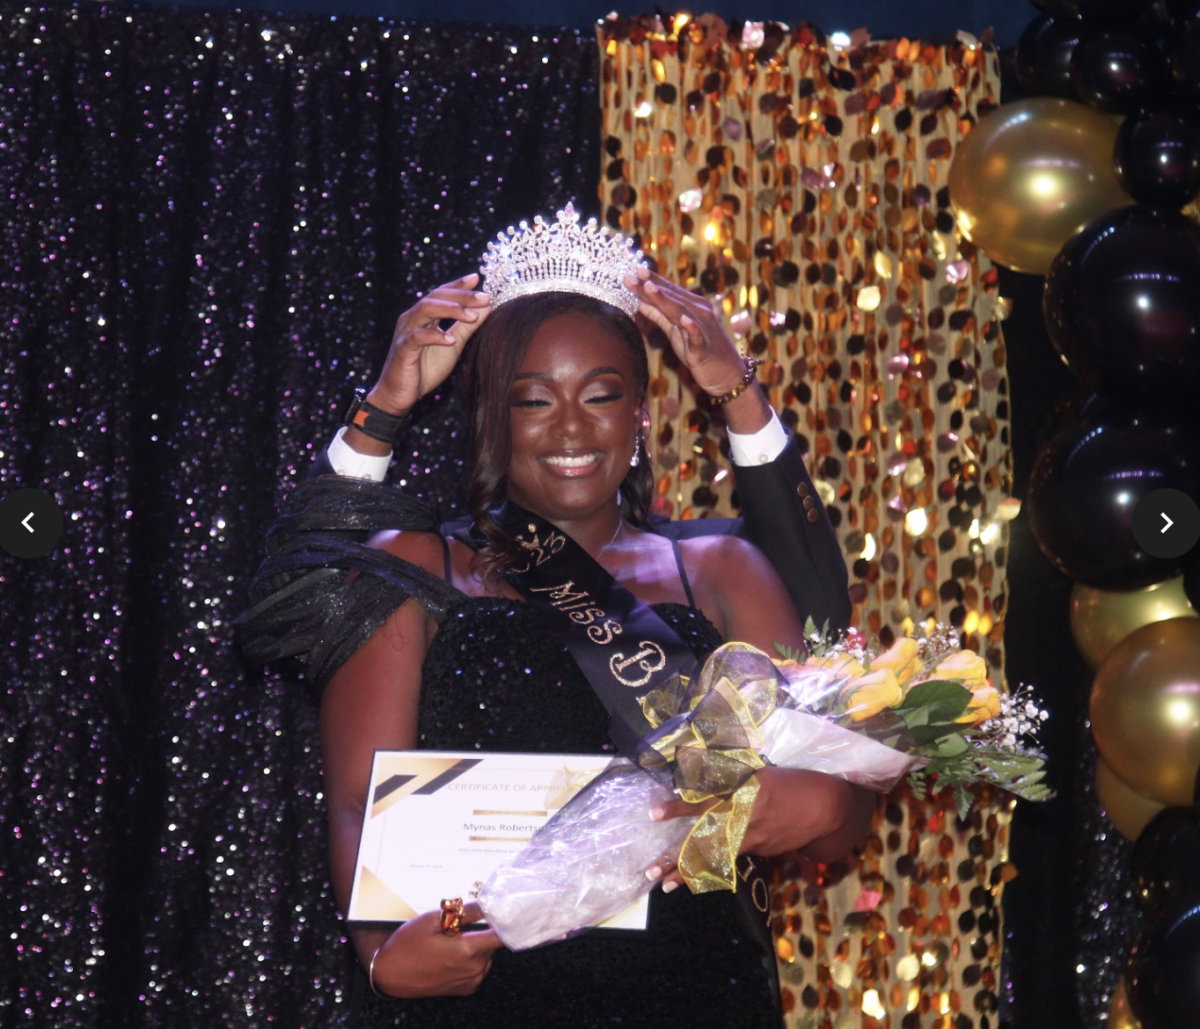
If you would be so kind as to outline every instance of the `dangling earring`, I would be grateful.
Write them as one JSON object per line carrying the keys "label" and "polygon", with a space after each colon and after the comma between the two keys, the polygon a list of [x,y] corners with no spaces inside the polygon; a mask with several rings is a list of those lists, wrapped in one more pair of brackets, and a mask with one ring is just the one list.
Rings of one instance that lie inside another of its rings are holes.
{"label": "dangling earring", "polygon": [[639,466],[641,452],[644,442],[642,433],[639,429],[635,442],[635,445],[633,453],[630,459],[630,467],[635,468]]}

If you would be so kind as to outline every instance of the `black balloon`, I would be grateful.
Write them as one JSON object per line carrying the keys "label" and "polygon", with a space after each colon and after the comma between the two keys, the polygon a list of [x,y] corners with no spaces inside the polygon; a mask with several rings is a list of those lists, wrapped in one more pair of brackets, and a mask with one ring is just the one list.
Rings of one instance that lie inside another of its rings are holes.
{"label": "black balloon", "polygon": [[1173,98],[1160,98],[1142,105],[1127,116],[1119,130],[1114,150],[1114,159],[1119,180],[1123,188],[1140,203],[1157,207],[1179,208],[1194,199],[1200,190],[1200,113],[1193,104]]}
{"label": "black balloon", "polygon": [[1133,397],[1176,398],[1195,406],[1200,378],[1200,227],[1174,211],[1156,212],[1141,206],[1123,208],[1095,219],[1063,246],[1049,269],[1043,297],[1043,312],[1051,340],[1070,369],[1081,380],[1121,400]]}
{"label": "black balloon", "polygon": [[1118,27],[1085,28],[1070,56],[1070,75],[1077,97],[1088,105],[1110,112],[1125,112],[1145,101],[1163,93],[1169,80],[1167,61],[1157,44],[1138,33]]}
{"label": "black balloon", "polygon": [[[1200,612],[1200,546],[1194,548],[1184,557],[1183,574],[1183,585],[1185,594],[1193,607]],[[1194,800],[1198,810],[1200,810],[1200,772],[1198,775]]]}
{"label": "black balloon", "polygon": [[1200,897],[1194,894],[1171,900],[1145,923],[1137,935],[1127,963],[1125,980],[1126,992],[1130,1007],[1145,1029],[1195,1029],[1200,1011]]}
{"label": "black balloon", "polygon": [[1036,6],[1043,9],[1052,14],[1074,14],[1078,12],[1079,0],[1031,0]]}
{"label": "black balloon", "polygon": [[1035,17],[1026,27],[1018,41],[1015,53],[1015,73],[1024,91],[1031,96],[1046,95],[1074,99],[1076,95],[1070,72],[1070,59],[1082,31],[1082,21],[1077,17],[1047,13]]}
{"label": "black balloon", "polygon": [[1200,8],[1200,3],[1195,0],[1165,0],[1165,4],[1168,13],[1171,18],[1179,20],[1189,18],[1197,12]]}
{"label": "black balloon", "polygon": [[1143,912],[1151,913],[1176,897],[1200,891],[1200,819],[1193,807],[1168,807],[1156,814],[1138,836],[1133,849],[1131,861],[1134,895]]}
{"label": "black balloon", "polygon": [[1087,418],[1098,416],[1119,406],[1103,394],[1096,392],[1081,384],[1077,384],[1071,391],[1061,395],[1054,400],[1040,422],[1036,438],[1036,449],[1040,451],[1048,445],[1050,441],[1059,431]]}
{"label": "black balloon", "polygon": [[1200,103],[1200,13],[1193,12],[1190,16],[1182,19],[1177,23],[1167,46],[1168,61],[1172,80],[1176,92],[1187,99]]}
{"label": "black balloon", "polygon": [[1153,557],[1139,546],[1133,534],[1133,512],[1140,498],[1158,488],[1175,488],[1195,497],[1200,486],[1200,447],[1195,433],[1180,416],[1162,408],[1149,411],[1121,407],[1104,411],[1062,428],[1038,454],[1032,470],[1025,505],[1032,533],[1044,555],[1065,575],[1076,582],[1106,590],[1139,589],[1162,581],[1175,574],[1183,561]]}
{"label": "black balloon", "polygon": [[1080,14],[1093,21],[1105,21],[1126,25],[1137,24],[1150,15],[1156,22],[1169,16],[1169,6],[1156,0],[1075,0],[1074,5]]}

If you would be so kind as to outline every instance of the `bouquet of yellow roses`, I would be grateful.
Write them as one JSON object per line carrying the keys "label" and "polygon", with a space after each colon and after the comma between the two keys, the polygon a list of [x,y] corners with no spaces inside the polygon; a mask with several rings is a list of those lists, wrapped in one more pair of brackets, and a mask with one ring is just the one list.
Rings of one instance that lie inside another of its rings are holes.
{"label": "bouquet of yellow roses", "polygon": [[[965,817],[972,801],[967,787],[976,782],[991,783],[1028,800],[1044,800],[1051,795],[1044,781],[1044,756],[1036,747],[1037,730],[1048,714],[1037,706],[1027,686],[1010,694],[999,691],[988,677],[985,659],[972,651],[960,649],[957,633],[940,624],[915,636],[904,636],[882,653],[875,653],[855,631],[830,639],[810,624],[806,628],[808,652],[802,656],[780,647],[779,672],[788,679],[788,701],[780,707],[781,722],[803,713],[882,744],[908,758],[909,785],[921,796],[932,785],[935,791],[953,788],[959,815]],[[871,787],[869,763],[847,771],[846,778]],[[890,783],[874,786],[886,792],[899,781],[899,775]]]}
{"label": "bouquet of yellow roses", "polygon": [[[571,936],[618,914],[653,886],[643,873],[664,854],[679,852],[677,866],[692,892],[736,888],[735,862],[758,787],[752,773],[768,764],[824,772],[887,793],[907,774],[914,790],[953,788],[960,815],[968,812],[972,782],[989,782],[1033,801],[1047,798],[1042,756],[1030,743],[1044,717],[1025,690],[1003,695],[988,681],[982,657],[960,649],[956,633],[940,626],[875,653],[854,633],[831,639],[806,625],[808,653],[781,651],[779,661],[746,644],[729,643],[714,652],[694,679],[680,678],[647,694],[641,703],[653,730],[646,738],[638,762],[617,761],[572,799],[515,857],[492,873],[478,895],[486,919],[508,948],[518,950]],[[690,802],[715,801],[698,817],[652,821],[648,811],[674,794]]]}

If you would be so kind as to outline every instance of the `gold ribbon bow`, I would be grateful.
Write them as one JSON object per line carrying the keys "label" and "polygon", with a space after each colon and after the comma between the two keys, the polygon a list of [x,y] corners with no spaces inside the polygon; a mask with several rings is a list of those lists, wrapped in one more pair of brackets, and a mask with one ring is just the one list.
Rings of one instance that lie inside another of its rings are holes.
{"label": "gold ribbon bow", "polygon": [[714,651],[694,681],[679,676],[665,686],[649,692],[641,701],[645,715],[653,727],[666,729],[660,737],[649,739],[653,748],[664,760],[674,763],[675,786],[681,798],[693,804],[716,799],[698,821],[682,845],[677,868],[693,893],[722,889],[737,890],[736,862],[759,787],[752,773],[766,764],[758,754],[764,742],[758,727],[775,710],[779,680],[775,664],[765,653],[745,643],[728,643]]}

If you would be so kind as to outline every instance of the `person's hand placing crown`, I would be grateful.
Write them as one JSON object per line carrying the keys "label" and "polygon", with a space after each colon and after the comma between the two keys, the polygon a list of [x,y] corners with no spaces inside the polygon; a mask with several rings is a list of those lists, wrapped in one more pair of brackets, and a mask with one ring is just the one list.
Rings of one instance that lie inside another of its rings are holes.
{"label": "person's hand placing crown", "polygon": [[726,423],[731,431],[748,435],[760,431],[771,418],[772,412],[757,382],[757,360],[740,352],[706,299],[641,266],[635,273],[624,278],[624,285],[639,297],[638,315],[662,331],[674,351],[686,367],[697,387],[725,409]]}
{"label": "person's hand placing crown", "polygon": [[[354,414],[349,418],[344,442],[360,454],[390,456],[393,439],[417,401],[440,386],[452,373],[469,339],[490,314],[495,298],[520,294],[505,283],[516,263],[492,242],[484,266],[491,269],[491,279],[479,290],[480,274],[471,273],[433,289],[398,318],[377,384],[363,395]],[[732,432],[748,435],[761,431],[773,414],[756,380],[757,361],[739,351],[706,299],[649,270],[622,237],[596,229],[596,238],[619,244],[596,256],[615,262],[623,255],[629,272],[621,275],[619,263],[611,264],[609,288],[622,284],[633,298],[635,319],[643,330],[659,327],[699,389],[725,407],[726,423]],[[578,216],[570,205],[558,214],[557,225],[546,231],[578,230]],[[372,431],[371,414],[385,416],[377,419],[384,431]]]}

